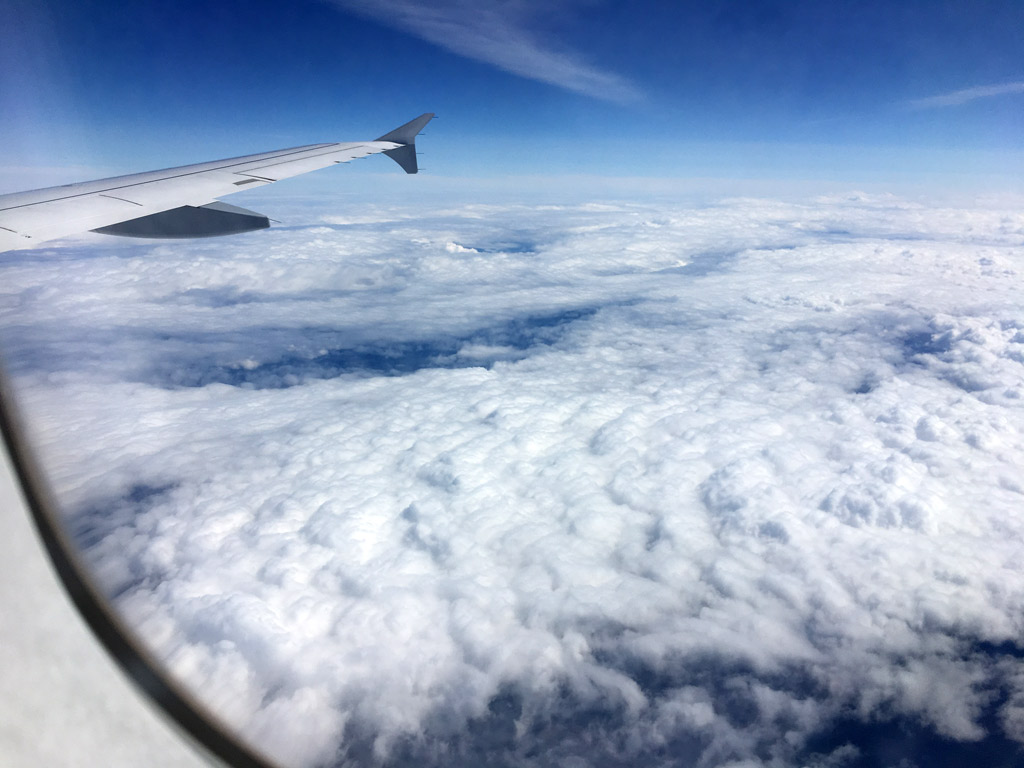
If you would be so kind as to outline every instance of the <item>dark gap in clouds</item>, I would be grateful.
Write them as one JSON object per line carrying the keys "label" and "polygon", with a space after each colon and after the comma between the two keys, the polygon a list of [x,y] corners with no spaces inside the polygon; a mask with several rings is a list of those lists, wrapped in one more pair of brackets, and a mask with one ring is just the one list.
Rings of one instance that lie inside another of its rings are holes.
{"label": "dark gap in clouds", "polygon": [[402,737],[397,743],[388,765],[435,765],[503,767],[513,768],[530,751],[529,738],[517,738],[517,721],[523,716],[524,698],[512,685],[504,684],[489,701],[486,713],[462,723],[439,710],[425,717],[424,738]]}
{"label": "dark gap in clouds", "polygon": [[985,766],[989,768],[1018,768],[1024,765],[1024,745],[1003,736],[1000,711],[1010,698],[1012,681],[1006,677],[999,662],[1007,658],[1024,659],[1024,647],[1012,641],[992,641],[963,638],[958,656],[984,666],[988,679],[983,688],[991,695],[983,704],[977,722],[986,735],[977,741],[951,739],[941,735],[919,719],[895,714],[885,705],[873,712],[871,721],[845,716],[837,718],[808,739],[803,754],[805,760],[815,753],[827,753],[849,744],[855,745],[858,755],[841,763],[844,768],[889,768],[893,766],[919,766],[923,768],[959,768],[963,766]]}
{"label": "dark gap in clouds", "polygon": [[[856,746],[858,755],[840,763],[843,768],[963,768],[967,766],[983,766],[987,768],[1020,768],[1024,763],[1024,748],[1019,744],[1000,735],[991,733],[977,742],[958,741],[940,736],[919,722],[909,718],[898,718],[881,722],[865,722],[851,718],[842,718],[830,722],[824,729],[809,740],[798,764],[806,764],[814,754],[831,752],[849,744]],[[994,724],[995,708],[991,707],[982,722],[988,719]]]}
{"label": "dark gap in clouds", "polygon": [[175,294],[164,300],[171,303],[216,309],[248,304],[264,304],[290,302],[324,302],[348,297],[361,292],[352,290],[313,290],[289,293],[271,293],[251,291],[242,291],[232,285],[218,288],[196,288]]}
{"label": "dark gap in clouds", "polygon": [[666,526],[664,516],[658,514],[645,530],[645,540],[644,547],[647,552],[653,551],[659,543],[663,541],[671,543],[673,539]]}
{"label": "dark gap in clouds", "polygon": [[538,244],[530,241],[524,241],[510,240],[490,243],[484,246],[469,246],[482,253],[526,254],[536,253]]}
{"label": "dark gap in clouds", "polygon": [[932,241],[936,238],[930,236],[926,233],[892,233],[883,231],[865,232],[856,232],[843,227],[831,227],[827,225],[817,229],[809,228],[808,232],[821,236],[829,243],[852,243],[865,240],[877,240],[907,242],[923,242]]}
{"label": "dark gap in clouds", "polygon": [[232,286],[219,288],[199,288],[191,289],[175,295],[169,299],[175,303],[210,308],[222,308],[242,304],[263,303],[268,300],[267,295],[249,291],[240,291]]}
{"label": "dark gap in clouds", "polygon": [[334,766],[369,765],[452,768],[505,768],[563,766],[570,768],[624,768],[637,765],[660,766],[696,766],[711,741],[711,735],[679,728],[659,743],[638,737],[636,721],[621,702],[612,697],[598,695],[580,696],[564,681],[550,692],[525,692],[512,683],[503,684],[488,703],[486,713],[463,722],[442,705],[426,716],[418,734],[399,737],[383,763],[373,755],[373,743],[378,733],[376,725],[363,719],[349,721]]}
{"label": "dark gap in clouds", "polygon": [[[594,641],[593,658],[603,666],[626,675],[636,683],[651,703],[669,703],[685,688],[699,688],[707,695],[716,713],[737,730],[752,730],[773,737],[778,733],[766,720],[770,714],[761,710],[752,691],[752,684],[757,683],[800,700],[828,701],[832,694],[811,666],[795,662],[783,664],[778,671],[758,670],[746,660],[708,652],[675,658],[658,667],[632,655],[620,646],[600,648]],[[767,741],[763,746],[766,750],[771,745]]]}
{"label": "dark gap in clouds", "polygon": [[731,264],[742,251],[736,250],[728,251],[709,251],[690,255],[688,264],[656,270],[656,274],[680,274],[695,277],[699,277],[726,271]]}
{"label": "dark gap in clouds", "polygon": [[785,544],[789,543],[789,534],[785,527],[776,520],[772,520],[761,523],[758,529],[758,535],[763,538],[773,539]]}
{"label": "dark gap in clouds", "polygon": [[869,394],[875,390],[880,385],[881,381],[877,374],[867,374],[861,381],[851,392],[853,394]]}
{"label": "dark gap in clouds", "polygon": [[165,498],[172,491],[178,487],[178,483],[160,483],[156,484],[136,483],[128,488],[124,494],[110,499],[91,502],[81,507],[68,516],[68,529],[73,540],[83,551],[87,551],[118,529],[133,526],[137,516]]}
{"label": "dark gap in clouds", "polygon": [[[1012,352],[993,346],[987,333],[971,327],[970,323],[953,324],[943,323],[933,318],[926,320],[923,328],[905,334],[901,340],[906,366],[927,369],[938,378],[971,395],[1002,386],[1007,378],[990,364],[983,362],[986,355],[1002,358],[1015,359]],[[1003,323],[1003,331],[1007,330],[1007,324]]]}
{"label": "dark gap in clouds", "polygon": [[[444,455],[422,467],[417,473],[417,478],[432,487],[447,493],[453,493],[457,491],[460,483],[452,468],[452,462],[450,456]],[[414,512],[414,508],[410,507],[407,511]],[[415,522],[417,518],[410,518]]]}
{"label": "dark gap in clouds", "polygon": [[[542,232],[526,229],[518,231],[513,229],[494,233],[489,232],[478,242],[474,242],[472,233],[467,232],[455,239],[456,243],[465,248],[470,248],[481,254],[535,254],[541,246]],[[437,230],[442,223],[447,223],[454,229],[465,231],[467,227],[467,219],[460,217],[442,217],[428,219],[406,218],[368,222],[357,222],[341,224],[321,223],[285,226],[275,226],[274,230],[307,230],[328,229],[340,232],[365,231],[379,235],[384,227],[391,229],[397,226],[406,226],[410,231],[410,237],[420,233],[415,227],[425,221],[432,230]]]}
{"label": "dark gap in clouds", "polygon": [[942,376],[947,382],[968,393],[977,393],[988,389],[996,385],[983,378],[966,373],[962,371],[951,371]]}
{"label": "dark gap in clouds", "polygon": [[[499,362],[513,362],[528,357],[535,351],[558,344],[576,322],[588,319],[605,307],[634,305],[634,299],[536,312],[502,320],[482,318],[476,328],[455,331],[431,330],[431,336],[416,338],[413,323],[395,340],[379,338],[384,332],[373,326],[354,323],[294,327],[246,326],[224,330],[148,328],[142,325],[71,327],[56,320],[32,326],[9,326],[0,346],[6,370],[15,377],[69,371],[122,381],[139,382],[168,389],[198,387],[216,382],[253,389],[282,389],[313,379],[325,379],[348,375],[366,377],[407,375],[423,369],[481,367],[489,369]],[[279,299],[254,292],[215,291],[193,295],[194,299],[210,306],[257,303]],[[289,296],[286,300],[321,300],[327,297],[321,292],[313,296]]]}
{"label": "dark gap in clouds", "polygon": [[940,355],[949,351],[952,345],[952,332],[948,330],[941,331],[933,328],[929,328],[925,330],[910,332],[903,337],[902,343],[908,358],[914,358],[920,355]]}
{"label": "dark gap in clouds", "polygon": [[993,642],[989,641],[977,641],[972,644],[971,648],[971,652],[998,659],[998,658],[1008,656],[1017,659],[1024,659],[1024,646],[1012,641]]}
{"label": "dark gap in clouds", "polygon": [[[754,350],[749,359],[757,374],[768,375],[780,370],[798,371],[813,383],[840,387],[853,396],[869,395],[891,379],[908,375],[927,375],[986,401],[1016,398],[1011,386],[1019,378],[1002,365],[1018,365],[1015,351],[1007,347],[997,336],[1017,329],[1016,321],[1004,321],[997,332],[992,328],[990,319],[964,313],[958,320],[925,314],[909,306],[854,314],[811,305],[822,320],[817,324],[797,324],[780,328],[766,338],[764,345]],[[860,370],[842,364],[857,359]]]}
{"label": "dark gap in clouds", "polygon": [[[850,718],[833,721],[802,750],[804,760],[794,760],[795,746],[782,737],[799,726],[787,713],[763,712],[757,704],[752,684],[760,683],[803,699],[812,698],[823,703],[831,700],[828,689],[817,681],[812,672],[795,666],[779,673],[758,673],[747,663],[709,656],[689,660],[668,676],[650,669],[633,677],[641,686],[652,708],[638,714],[629,712],[617,696],[592,691],[582,695],[566,680],[553,692],[526,691],[513,683],[505,683],[489,701],[486,713],[463,723],[442,705],[422,719],[419,732],[398,738],[383,764],[373,756],[373,743],[379,732],[375,724],[361,718],[349,722],[334,765],[443,766],[549,766],[562,765],[615,768],[638,765],[685,767],[720,764],[744,758],[751,749],[761,760],[789,765],[821,764],[808,759],[838,750],[848,743],[865,744],[862,763],[854,752],[851,760],[834,765],[891,767],[899,761],[885,762],[889,755],[914,756],[954,748],[962,761],[948,760],[937,765],[1019,765],[985,761],[1008,746],[1019,754],[1018,746],[1002,738],[977,745],[942,739],[913,722],[865,723]],[[680,725],[651,739],[652,717],[663,705],[670,710],[684,688],[692,686],[704,692],[717,715],[736,731],[738,741],[733,745],[716,741],[712,729]],[[978,755],[981,762],[963,762],[963,758]],[[892,748],[896,738],[906,740]]]}
{"label": "dark gap in clouds", "polygon": [[820,229],[810,229],[814,234],[822,236],[825,241],[831,243],[854,243],[865,240],[879,240],[899,242],[928,242],[935,239],[924,233],[891,233],[882,231],[868,232],[857,232],[841,227],[825,227]]}
{"label": "dark gap in clouds", "polygon": [[824,700],[831,695],[809,666],[794,662],[785,665],[777,672],[757,671],[747,660],[704,653],[678,657],[657,669],[641,659],[631,657],[616,649],[610,653],[598,651],[593,654],[607,666],[625,674],[635,681],[650,699],[665,698],[675,690],[688,686],[696,686],[708,692],[716,704],[734,724],[751,723],[757,718],[756,704],[736,692],[746,690],[746,684],[756,680],[778,691],[784,691],[798,698]]}
{"label": "dark gap in clouds", "polygon": [[[400,516],[408,525],[402,539],[403,544],[426,553],[436,565],[442,568],[451,555],[451,548],[448,542],[430,533],[425,534],[420,530],[419,519],[419,513],[415,504],[411,504],[403,510]],[[453,479],[452,484],[457,484],[457,479]]]}
{"label": "dark gap in clouds", "polygon": [[[896,715],[886,708],[873,712],[874,722],[844,716],[830,721],[808,740],[795,764],[810,764],[816,755],[831,753],[851,743],[858,751],[840,764],[846,768],[889,768],[893,766],[934,766],[951,768],[968,765],[1024,766],[1024,747],[1000,734],[999,711],[1010,695],[1008,683],[999,681],[997,669],[992,671],[993,679],[987,690],[999,691],[986,705],[978,721],[988,735],[977,741],[959,741],[942,736],[916,718]],[[716,713],[739,731],[758,735],[757,754],[765,761],[779,755],[782,733],[788,728],[784,722],[766,722],[751,691],[751,683],[759,683],[801,700],[810,699],[829,704],[828,710],[838,711],[843,707],[809,665],[789,664],[783,671],[765,673],[740,660],[709,655],[679,660],[670,666],[658,669],[614,652],[597,652],[593,656],[605,666],[627,674],[640,686],[649,701],[671,700],[673,693],[685,687],[696,687],[707,693]],[[1002,657],[1024,658],[1024,649],[1012,642],[993,643],[984,641],[974,643],[967,655],[986,654],[998,659]],[[697,760],[671,760],[670,765],[695,765]]]}
{"label": "dark gap in clouds", "polygon": [[128,260],[149,257],[154,247],[152,243],[140,241],[133,243],[124,238],[104,236],[103,242],[112,246],[108,248],[92,246],[49,247],[42,245],[36,248],[3,252],[1,259],[4,267],[19,265],[41,264],[51,266],[58,263],[100,261],[108,259]]}
{"label": "dark gap in clouds", "polygon": [[66,529],[74,545],[93,569],[108,599],[115,603],[119,597],[143,584],[155,585],[172,578],[174,574],[155,566],[152,560],[143,560],[129,552],[129,542],[152,536],[153,520],[142,522],[147,515],[160,514],[153,511],[161,506],[167,506],[170,495],[180,486],[179,482],[138,482],[127,487],[121,494],[88,502],[69,512],[65,519]]}
{"label": "dark gap in clouds", "polygon": [[[167,358],[143,375],[143,380],[163,388],[200,387],[215,383],[254,389],[280,389],[299,385],[310,380],[337,378],[344,375],[394,377],[412,374],[422,369],[483,367],[489,369],[499,362],[520,360],[536,349],[556,345],[576,322],[588,319],[598,312],[599,307],[583,307],[542,314],[529,315],[479,329],[466,334],[407,341],[378,340],[347,347],[337,347],[311,357],[293,354],[247,367]],[[304,334],[300,328],[295,334],[300,337]]]}

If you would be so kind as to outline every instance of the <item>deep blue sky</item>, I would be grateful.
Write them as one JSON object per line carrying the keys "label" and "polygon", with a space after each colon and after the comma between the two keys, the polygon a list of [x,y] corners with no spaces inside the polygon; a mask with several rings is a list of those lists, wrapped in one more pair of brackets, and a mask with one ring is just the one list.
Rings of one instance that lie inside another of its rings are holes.
{"label": "deep blue sky", "polygon": [[426,110],[442,115],[423,144],[423,164],[432,174],[486,176],[591,173],[618,176],[878,179],[969,172],[1021,177],[1024,124],[1024,2],[899,2],[735,1],[688,3],[518,0],[510,3],[439,2],[428,16],[404,0],[367,3],[328,0],[116,3],[99,0],[7,0],[7,20],[0,31],[0,166],[78,166],[120,173],[320,141],[372,138]]}

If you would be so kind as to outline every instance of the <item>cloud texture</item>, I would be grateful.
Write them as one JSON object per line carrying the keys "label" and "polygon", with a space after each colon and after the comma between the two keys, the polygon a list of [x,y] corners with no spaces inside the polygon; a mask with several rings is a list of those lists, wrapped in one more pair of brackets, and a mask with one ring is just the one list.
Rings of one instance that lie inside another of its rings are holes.
{"label": "cloud texture", "polygon": [[289,765],[831,766],[873,764],[883,742],[909,765],[1019,753],[1024,737],[1024,517],[1024,420],[1024,312],[1021,308],[1024,216],[996,205],[958,209],[855,195],[798,202],[732,198],[698,206],[618,202],[547,206],[479,204],[412,210],[306,209],[309,224],[230,239],[163,246],[109,240],[6,255],[1,276],[5,346],[72,528],[118,606],[173,670],[253,741]]}

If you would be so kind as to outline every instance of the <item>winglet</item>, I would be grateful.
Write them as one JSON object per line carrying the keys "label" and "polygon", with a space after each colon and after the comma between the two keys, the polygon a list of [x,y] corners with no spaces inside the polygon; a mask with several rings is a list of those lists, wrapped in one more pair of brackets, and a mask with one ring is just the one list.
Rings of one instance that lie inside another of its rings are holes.
{"label": "winglet", "polygon": [[386,141],[403,145],[397,148],[385,151],[384,154],[396,161],[407,173],[414,174],[418,172],[415,147],[415,138],[427,123],[434,118],[435,113],[424,113],[424,114],[380,137],[375,141]]}
{"label": "winglet", "polygon": [[435,113],[424,113],[424,114],[391,131],[375,140],[376,141],[387,141],[402,144],[414,144],[415,138],[430,120],[435,117]]}

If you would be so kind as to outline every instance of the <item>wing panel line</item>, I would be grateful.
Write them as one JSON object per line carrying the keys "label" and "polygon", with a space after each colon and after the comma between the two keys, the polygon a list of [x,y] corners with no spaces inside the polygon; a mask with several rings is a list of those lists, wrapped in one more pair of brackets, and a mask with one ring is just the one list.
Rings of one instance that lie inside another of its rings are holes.
{"label": "wing panel line", "polygon": [[[49,202],[53,202],[87,196],[101,194],[105,192],[139,186],[157,181],[163,181],[200,174],[212,171],[223,170],[230,168],[247,165],[247,164],[260,162],[260,160],[252,159],[254,156],[244,156],[248,159],[228,165],[215,166],[173,175],[164,176],[146,181],[139,181],[121,185],[108,187],[97,190],[93,190],[30,202],[3,208],[0,208],[0,212],[4,211],[15,210],[19,208],[29,207]],[[270,160],[275,160],[288,155],[297,154],[310,151],[310,147],[304,147],[278,155],[273,154],[265,159]],[[328,146],[337,147],[343,143],[339,142]],[[330,154],[330,152],[316,154],[309,157],[316,157],[322,154]],[[325,146],[323,145],[311,145],[314,147]],[[180,166],[186,168],[193,166]]]}

